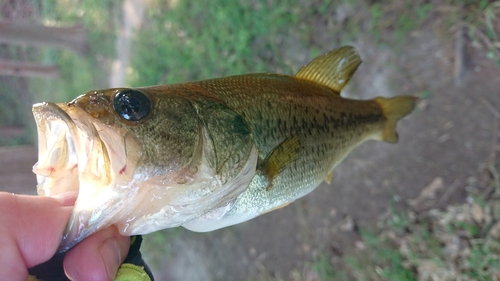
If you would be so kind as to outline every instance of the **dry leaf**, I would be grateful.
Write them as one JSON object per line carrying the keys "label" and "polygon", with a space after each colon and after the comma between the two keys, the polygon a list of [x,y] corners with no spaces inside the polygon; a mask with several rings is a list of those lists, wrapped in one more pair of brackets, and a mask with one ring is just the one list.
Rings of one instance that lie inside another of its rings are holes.
{"label": "dry leaf", "polygon": [[442,192],[444,188],[444,183],[443,178],[439,177],[435,177],[432,182],[422,189],[422,190],[418,197],[412,200],[408,200],[408,203],[413,207],[419,209],[419,206],[426,201],[435,199],[436,198],[438,193]]}
{"label": "dry leaf", "polygon": [[492,238],[496,239],[499,239],[500,237],[500,221],[497,221],[492,227],[489,232],[489,234]]}
{"label": "dry leaf", "polygon": [[482,208],[479,204],[473,203],[471,207],[471,211],[473,220],[478,223],[482,223],[484,220],[484,212]]}

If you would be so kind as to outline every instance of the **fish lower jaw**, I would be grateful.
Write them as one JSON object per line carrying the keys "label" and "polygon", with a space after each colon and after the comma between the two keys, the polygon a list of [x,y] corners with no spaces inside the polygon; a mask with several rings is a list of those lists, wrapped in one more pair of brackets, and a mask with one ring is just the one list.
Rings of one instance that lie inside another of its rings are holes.
{"label": "fish lower jaw", "polygon": [[80,242],[87,237],[100,230],[115,223],[115,220],[120,218],[124,208],[128,207],[124,203],[122,198],[115,191],[113,183],[108,186],[96,189],[93,182],[79,181],[80,188],[77,200],[74,208],[63,235],[59,248],[59,252],[65,252]]}

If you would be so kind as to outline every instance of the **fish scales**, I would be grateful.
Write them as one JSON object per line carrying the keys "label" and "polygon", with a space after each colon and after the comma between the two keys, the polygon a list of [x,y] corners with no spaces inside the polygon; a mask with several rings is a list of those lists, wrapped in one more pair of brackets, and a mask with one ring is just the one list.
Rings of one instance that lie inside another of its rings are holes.
{"label": "fish scales", "polygon": [[[230,108],[242,116],[253,132],[260,160],[265,159],[274,148],[290,137],[298,137],[301,147],[298,157],[273,180],[273,189],[266,190],[267,181],[254,181],[248,190],[235,204],[246,210],[249,216],[261,213],[270,205],[277,207],[286,203],[290,197],[298,198],[310,192],[323,180],[336,163],[340,162],[352,148],[379,131],[386,119],[380,106],[374,101],[364,101],[344,99],[330,89],[316,84],[302,81],[291,77],[263,74],[256,74],[197,82],[206,92],[206,96],[216,95],[217,99],[222,101]],[[272,83],[272,89],[261,86]],[[240,213],[237,207],[232,212]],[[253,210],[253,214],[247,210]]]}

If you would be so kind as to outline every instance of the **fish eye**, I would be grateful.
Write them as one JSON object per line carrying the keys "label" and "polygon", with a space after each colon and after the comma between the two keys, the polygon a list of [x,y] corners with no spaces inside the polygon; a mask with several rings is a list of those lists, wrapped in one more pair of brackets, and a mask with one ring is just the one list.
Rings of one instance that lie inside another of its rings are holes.
{"label": "fish eye", "polygon": [[113,107],[117,114],[122,118],[128,121],[140,121],[148,115],[151,110],[151,103],[148,97],[143,93],[139,91],[135,90],[127,90],[122,92],[118,92],[114,97],[113,103]]}

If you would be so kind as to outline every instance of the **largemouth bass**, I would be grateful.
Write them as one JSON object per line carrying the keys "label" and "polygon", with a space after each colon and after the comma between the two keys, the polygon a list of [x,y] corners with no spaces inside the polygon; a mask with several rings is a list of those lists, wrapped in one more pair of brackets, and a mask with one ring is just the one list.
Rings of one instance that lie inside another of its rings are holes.
{"label": "largemouth bass", "polygon": [[340,93],[362,61],[354,47],[346,46],[317,57],[293,76],[274,74],[250,74],[186,83],[136,88],[119,88],[90,91],[67,103],[39,103],[32,107],[37,126],[39,143],[39,160],[33,170],[37,175],[39,195],[53,196],[69,190],[78,190],[78,197],[59,249],[64,252],[89,235],[112,224],[116,224],[123,235],[145,234],[165,228],[181,226],[194,231],[205,232],[240,223],[288,204],[312,191],[324,180],[329,181],[334,168],[352,149],[369,139],[397,142],[398,136],[395,129],[397,121],[413,110],[416,98],[409,96],[355,100],[341,97]]}

